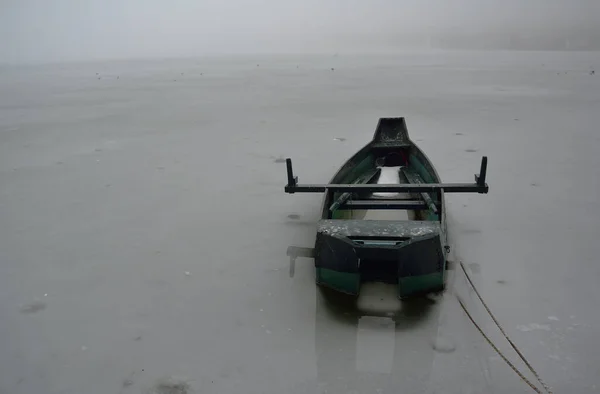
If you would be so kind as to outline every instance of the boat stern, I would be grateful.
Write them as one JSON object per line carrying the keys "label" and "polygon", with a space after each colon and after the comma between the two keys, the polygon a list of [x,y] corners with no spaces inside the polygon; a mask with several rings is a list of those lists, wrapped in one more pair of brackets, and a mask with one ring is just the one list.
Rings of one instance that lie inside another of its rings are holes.
{"label": "boat stern", "polygon": [[358,295],[363,282],[380,282],[398,285],[398,294],[400,298],[440,290],[444,288],[446,260],[444,250],[442,229],[439,222],[431,221],[409,221],[397,222],[381,220],[323,220],[319,222],[314,252],[316,271],[316,280],[318,284],[347,294]]}

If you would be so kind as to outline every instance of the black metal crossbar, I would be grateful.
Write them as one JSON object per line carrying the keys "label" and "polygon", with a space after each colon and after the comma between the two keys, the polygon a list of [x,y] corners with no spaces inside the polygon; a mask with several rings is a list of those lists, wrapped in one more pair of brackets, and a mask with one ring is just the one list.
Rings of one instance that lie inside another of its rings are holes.
{"label": "black metal crossbar", "polygon": [[488,193],[489,187],[485,181],[487,169],[487,156],[482,156],[480,173],[475,175],[476,183],[434,183],[412,184],[298,184],[298,178],[293,173],[292,162],[290,158],[286,159],[288,183],[285,187],[285,192],[290,194],[297,193],[320,193],[328,190],[334,192],[394,192],[415,193],[434,192],[455,193],[478,193],[483,194]]}
{"label": "black metal crossbar", "polygon": [[329,190],[335,192],[402,192],[406,193],[427,192],[435,192],[441,190],[446,193],[487,193],[489,188],[487,185],[481,186],[469,183],[453,183],[435,184],[399,184],[397,185],[383,184],[299,184],[285,187],[285,191],[290,194],[297,193],[320,193]]}

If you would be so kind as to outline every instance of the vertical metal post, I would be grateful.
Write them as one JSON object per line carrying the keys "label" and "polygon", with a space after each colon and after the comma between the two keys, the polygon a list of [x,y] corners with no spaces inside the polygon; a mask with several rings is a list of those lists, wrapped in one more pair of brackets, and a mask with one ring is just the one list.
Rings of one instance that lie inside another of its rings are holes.
{"label": "vertical metal post", "polygon": [[292,161],[291,158],[287,158],[286,160],[287,174],[288,182],[288,186],[289,186],[293,187],[297,185],[297,182],[298,178],[293,175]]}
{"label": "vertical metal post", "polygon": [[476,181],[479,186],[485,186],[487,167],[487,156],[483,156],[482,159],[481,163],[480,172],[478,176],[476,176]]}

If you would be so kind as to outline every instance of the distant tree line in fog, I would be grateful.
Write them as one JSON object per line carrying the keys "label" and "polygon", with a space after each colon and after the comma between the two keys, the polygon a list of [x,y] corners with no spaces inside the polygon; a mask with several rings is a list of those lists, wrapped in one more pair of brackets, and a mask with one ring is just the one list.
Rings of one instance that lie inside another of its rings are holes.
{"label": "distant tree line in fog", "polygon": [[576,32],[555,31],[549,30],[550,31],[530,32],[517,32],[506,34],[482,34],[474,35],[448,34],[433,40],[432,45],[439,48],[484,49],[531,50],[585,50],[596,51],[600,50],[600,31]]}
{"label": "distant tree line in fog", "polygon": [[588,28],[584,27],[578,28],[534,29],[522,29],[510,31],[470,32],[442,31],[417,39],[430,48],[449,49],[489,49],[512,50],[546,50],[567,51],[571,50],[600,51],[600,26],[596,28]]}

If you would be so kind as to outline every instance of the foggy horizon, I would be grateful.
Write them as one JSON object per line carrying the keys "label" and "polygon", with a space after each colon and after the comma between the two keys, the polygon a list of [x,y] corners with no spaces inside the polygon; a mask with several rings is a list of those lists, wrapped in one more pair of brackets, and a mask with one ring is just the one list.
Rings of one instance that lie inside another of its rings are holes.
{"label": "foggy horizon", "polygon": [[377,52],[412,49],[491,49],[558,50],[600,50],[600,2],[593,0],[532,0],[525,4],[516,0],[492,1],[457,0],[451,3],[442,0],[393,2],[389,0],[377,0],[367,3],[351,0],[345,2],[308,0],[304,2],[283,4],[272,0],[237,0],[228,2],[179,0],[166,4],[153,0],[128,2],[87,0],[59,0],[51,2],[36,0],[8,0],[0,12],[0,32],[5,38],[0,45],[0,64],[10,64],[162,57],[192,57],[224,54]]}

